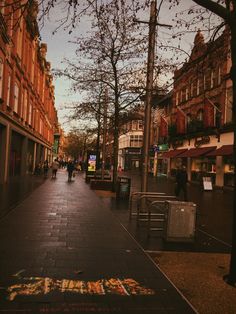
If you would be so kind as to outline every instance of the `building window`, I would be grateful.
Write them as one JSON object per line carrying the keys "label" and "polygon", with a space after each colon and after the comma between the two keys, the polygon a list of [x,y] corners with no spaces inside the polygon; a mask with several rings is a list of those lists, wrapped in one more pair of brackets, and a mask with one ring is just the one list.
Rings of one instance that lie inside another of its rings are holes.
{"label": "building window", "polygon": [[130,147],[141,147],[143,142],[143,136],[141,135],[131,135],[130,138]]}
{"label": "building window", "polygon": [[138,120],[138,130],[143,130],[143,120]]}
{"label": "building window", "polygon": [[35,116],[34,127],[37,132],[39,130],[38,125],[38,109],[37,108],[35,112]]}
{"label": "building window", "polygon": [[180,105],[179,104],[179,92],[176,92],[176,106]]}
{"label": "building window", "polygon": [[203,111],[201,108],[199,111],[198,109],[197,116],[197,120],[202,121],[203,121]]}
{"label": "building window", "polygon": [[24,98],[22,106],[23,106],[22,117],[24,121],[27,121],[27,117],[28,103],[28,93],[26,89],[24,89]]}
{"label": "building window", "polygon": [[17,35],[17,53],[20,59],[21,59],[22,55],[22,49],[23,33],[23,19],[24,18],[20,17],[19,16],[20,20],[18,24],[19,24]]}
{"label": "building window", "polygon": [[183,88],[181,91],[181,102],[185,102],[186,100],[186,88]]}
{"label": "building window", "polygon": [[225,115],[225,119],[224,123],[231,123],[232,121],[232,109],[233,99],[232,92],[232,88],[228,89],[227,88],[226,95],[226,102]]}
{"label": "building window", "polygon": [[204,90],[207,90],[211,88],[212,73],[211,69],[207,69],[204,76]]}
{"label": "building window", "polygon": [[193,97],[193,92],[194,86],[193,82],[191,82],[190,87],[190,97]]}
{"label": "building window", "polygon": [[197,95],[199,95],[200,91],[200,82],[198,78],[197,81],[197,93],[196,91]]}
{"label": "building window", "polygon": [[19,105],[19,83],[15,82],[14,89],[14,104],[13,111],[16,113],[18,113]]}
{"label": "building window", "polygon": [[222,84],[221,83],[221,68],[219,65],[218,70],[218,78],[217,76],[218,85]]}
{"label": "building window", "polygon": [[187,124],[188,126],[191,122],[192,118],[191,114],[187,114]]}
{"label": "building window", "polygon": [[198,92],[200,94],[202,94],[204,91],[204,82],[203,77],[200,77],[198,81],[199,81]]}
{"label": "building window", "polygon": [[31,125],[32,123],[32,103],[30,103],[29,106],[28,120],[28,124]]}
{"label": "building window", "polygon": [[133,120],[132,123],[132,130],[137,130],[137,122],[139,121]]}
{"label": "building window", "polygon": [[193,85],[193,94],[192,95],[193,97],[197,96],[197,80],[194,80]]}
{"label": "building window", "polygon": [[220,128],[221,124],[222,124],[221,121],[221,115],[222,117],[221,113],[222,113],[221,111],[220,104],[216,104],[218,103],[214,104],[215,106],[215,113],[214,111],[215,115],[215,126],[216,128]]}
{"label": "building window", "polygon": [[35,42],[33,42],[33,43],[30,47],[32,50],[32,60],[30,66],[31,66],[30,71],[31,73],[30,74],[31,82],[33,85],[34,81],[34,76],[35,60],[35,53],[36,51],[35,46]]}
{"label": "building window", "polygon": [[40,117],[39,124],[39,132],[42,136],[43,128],[43,122],[41,118]]}
{"label": "building window", "polygon": [[189,88],[187,86],[186,91],[186,102],[189,98]]}
{"label": "building window", "polygon": [[5,13],[5,1],[3,0],[1,1],[0,2],[0,13],[3,14]]}
{"label": "building window", "polygon": [[7,87],[7,91],[6,104],[9,108],[10,106],[10,96],[11,82],[11,73],[9,73],[8,78]]}
{"label": "building window", "polygon": [[3,88],[3,61],[0,57],[0,98],[2,98]]}
{"label": "building window", "polygon": [[211,75],[211,88],[216,87],[218,85],[217,78],[218,80],[217,73],[217,69],[213,69],[215,70],[212,70]]}
{"label": "building window", "polygon": [[7,29],[8,35],[11,39],[12,36],[13,30],[13,13],[11,12],[9,12],[6,17],[7,21]]}

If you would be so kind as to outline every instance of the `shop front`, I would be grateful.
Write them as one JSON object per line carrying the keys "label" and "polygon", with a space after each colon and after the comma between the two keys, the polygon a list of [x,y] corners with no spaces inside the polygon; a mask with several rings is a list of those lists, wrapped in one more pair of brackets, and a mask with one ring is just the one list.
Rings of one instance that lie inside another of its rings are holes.
{"label": "shop front", "polygon": [[4,178],[4,177],[5,171],[4,173],[6,154],[6,144],[5,133],[6,127],[4,125],[0,124],[0,183],[3,182]]}
{"label": "shop front", "polygon": [[229,186],[233,187],[234,185],[234,165],[233,156],[225,156],[223,157],[224,169],[224,184],[225,186]]}
{"label": "shop front", "polygon": [[22,155],[23,137],[19,133],[12,131],[10,153],[9,173],[10,177],[12,177],[17,176],[21,174],[21,167]]}
{"label": "shop front", "polygon": [[33,173],[34,169],[34,142],[30,140],[28,141],[27,156],[26,167],[26,171],[28,174]]}
{"label": "shop front", "polygon": [[[187,166],[186,165],[186,158],[179,157],[188,150],[186,149],[175,149],[164,153],[163,154],[162,156],[165,161],[165,165],[167,168],[167,175],[170,177],[175,177],[177,169],[183,165]],[[167,161],[169,158],[169,164]]]}
{"label": "shop front", "polygon": [[190,173],[187,175],[189,176],[191,181],[201,183],[201,185],[203,181],[203,177],[210,177],[213,184],[215,183],[216,169],[215,158],[211,156],[207,156],[207,154],[215,150],[217,146],[210,146],[206,147],[192,148],[188,150],[187,150],[178,156],[183,159],[186,158],[187,168]]}
{"label": "shop front", "polygon": [[232,144],[230,145],[223,145],[217,149],[213,151],[208,154],[208,157],[214,158],[216,163],[216,185],[219,186],[224,186],[233,187],[234,185],[234,171],[233,150],[233,146]]}
{"label": "shop front", "polygon": [[123,155],[124,157],[124,169],[125,171],[130,170],[136,170],[140,169],[141,165],[141,148],[129,147],[131,148],[128,148],[124,149]]}

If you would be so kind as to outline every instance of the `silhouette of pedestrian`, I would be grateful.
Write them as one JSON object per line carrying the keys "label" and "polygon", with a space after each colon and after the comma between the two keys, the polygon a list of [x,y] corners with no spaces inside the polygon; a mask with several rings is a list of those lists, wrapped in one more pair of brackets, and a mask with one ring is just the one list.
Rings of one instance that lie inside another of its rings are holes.
{"label": "silhouette of pedestrian", "polygon": [[67,166],[68,178],[68,182],[71,182],[72,178],[73,172],[75,169],[74,165],[70,159]]}
{"label": "silhouette of pedestrian", "polygon": [[47,178],[48,172],[49,167],[48,160],[45,160],[43,164],[43,166],[44,178]]}
{"label": "silhouette of pedestrian", "polygon": [[58,167],[59,169],[59,163],[57,158],[53,161],[52,166],[52,178],[56,178]]}
{"label": "silhouette of pedestrian", "polygon": [[187,186],[188,178],[186,168],[185,166],[182,166],[182,168],[177,170],[176,177],[176,184],[175,193],[176,197],[179,197],[181,192],[183,192],[184,200],[185,201],[189,200],[188,199],[187,194]]}

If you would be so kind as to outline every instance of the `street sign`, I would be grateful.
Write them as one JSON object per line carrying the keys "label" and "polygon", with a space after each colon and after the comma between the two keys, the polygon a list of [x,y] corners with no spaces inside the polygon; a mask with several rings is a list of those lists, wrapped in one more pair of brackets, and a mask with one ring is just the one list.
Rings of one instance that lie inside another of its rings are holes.
{"label": "street sign", "polygon": [[169,148],[168,144],[161,144],[159,145],[154,145],[153,148],[155,152],[159,152],[168,151],[169,149]]}

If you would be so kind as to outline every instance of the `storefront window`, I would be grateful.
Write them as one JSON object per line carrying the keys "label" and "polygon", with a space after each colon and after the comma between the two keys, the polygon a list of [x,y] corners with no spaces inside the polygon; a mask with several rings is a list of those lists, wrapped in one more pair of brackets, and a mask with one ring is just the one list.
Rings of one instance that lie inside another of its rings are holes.
{"label": "storefront window", "polygon": [[215,181],[215,170],[216,172],[215,158],[211,157],[207,158],[196,158],[192,160],[191,176],[191,180],[193,181],[197,181],[201,182],[203,176],[210,176],[212,179],[213,185]]}

